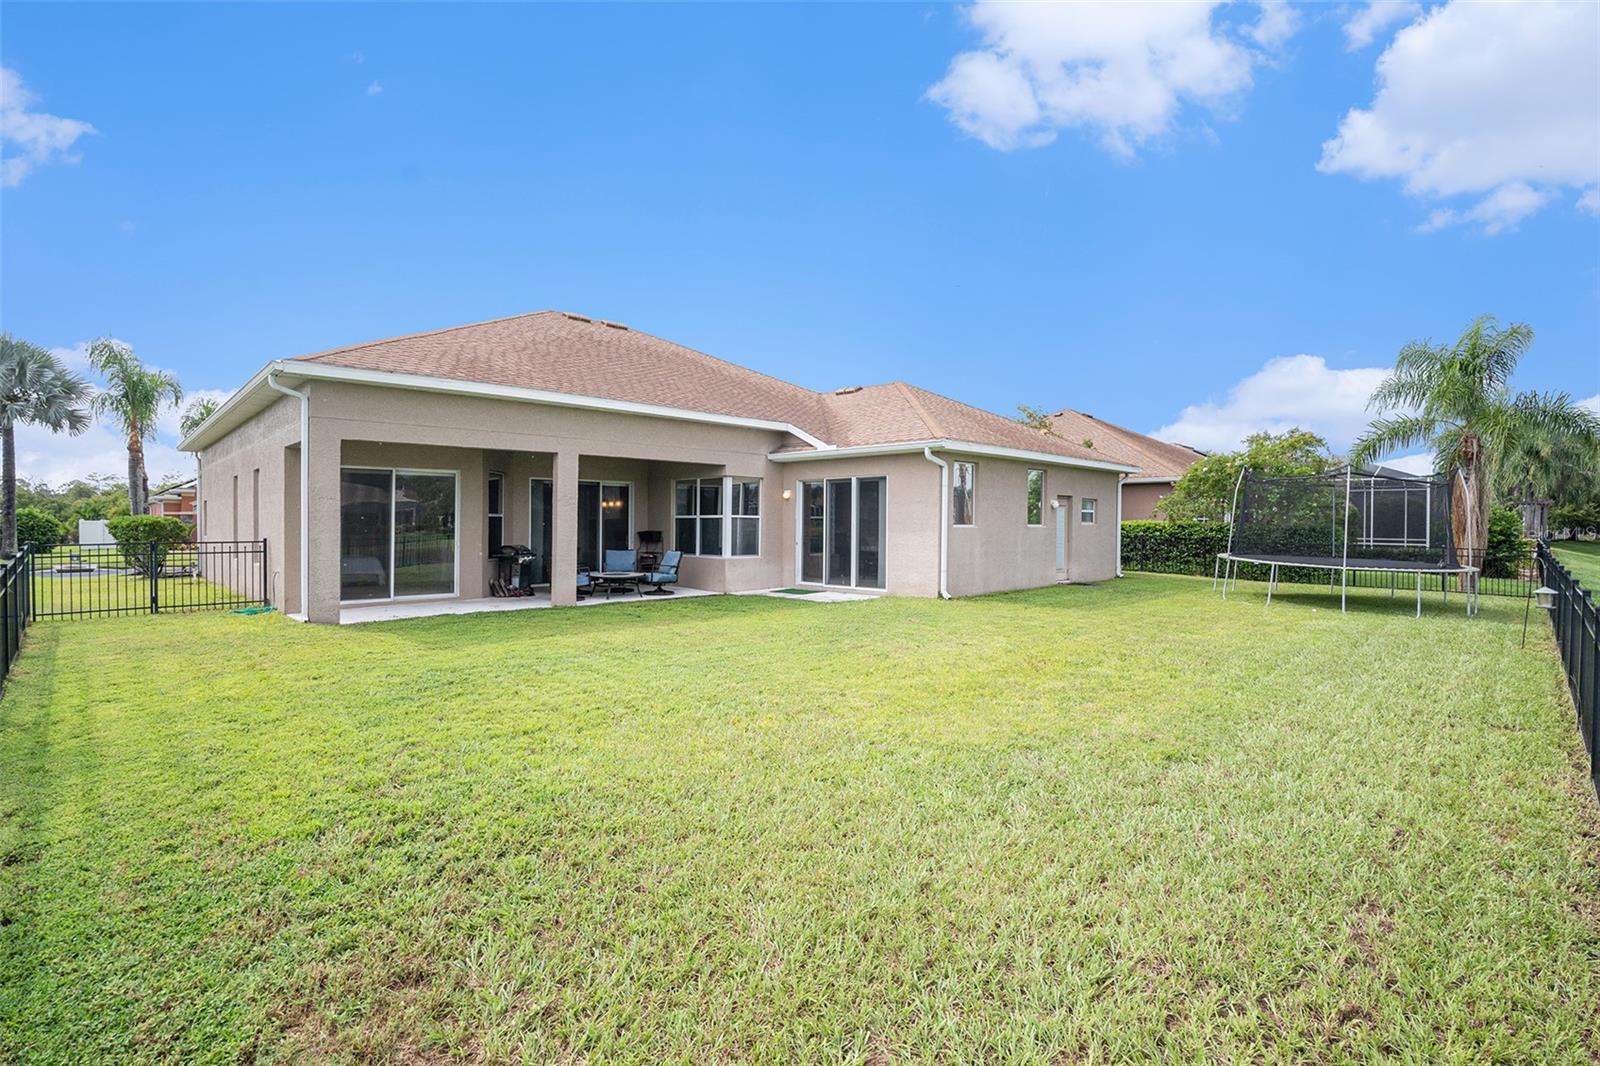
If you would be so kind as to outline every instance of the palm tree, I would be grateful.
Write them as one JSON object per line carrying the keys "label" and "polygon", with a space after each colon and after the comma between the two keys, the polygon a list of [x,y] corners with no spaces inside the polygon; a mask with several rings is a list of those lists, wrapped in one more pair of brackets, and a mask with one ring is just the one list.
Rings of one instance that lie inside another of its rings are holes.
{"label": "palm tree", "polygon": [[1436,469],[1446,471],[1460,467],[1465,485],[1457,481],[1453,495],[1453,533],[1458,546],[1470,543],[1480,553],[1486,544],[1489,509],[1495,492],[1508,487],[1508,480],[1526,475],[1528,456],[1543,454],[1548,460],[1537,464],[1542,479],[1573,454],[1592,454],[1600,439],[1600,420],[1564,392],[1511,392],[1510,378],[1533,342],[1533,330],[1521,323],[1502,328],[1488,315],[1477,318],[1451,347],[1413,341],[1400,350],[1394,372],[1374,391],[1367,406],[1380,414],[1352,447],[1351,464],[1364,465],[1403,449],[1424,445],[1433,449]]}
{"label": "palm tree", "polygon": [[180,403],[183,393],[181,385],[171,373],[145,367],[128,346],[118,341],[102,338],[94,342],[89,348],[89,366],[107,379],[106,387],[95,394],[92,405],[96,416],[111,418],[125,436],[127,444],[130,513],[137,515],[146,513],[148,490],[143,444],[146,436],[153,436],[159,412],[167,403]]}
{"label": "palm tree", "polygon": [[92,394],[88,383],[68,372],[59,359],[38,345],[0,333],[0,482],[0,509],[4,509],[0,527],[0,551],[10,554],[16,551],[16,496],[15,429],[18,424],[39,425],[53,432],[82,433],[90,424],[88,405]]}
{"label": "palm tree", "polygon": [[192,401],[185,410],[180,421],[180,431],[183,436],[187,437],[218,409],[219,405],[216,400],[208,398]]}

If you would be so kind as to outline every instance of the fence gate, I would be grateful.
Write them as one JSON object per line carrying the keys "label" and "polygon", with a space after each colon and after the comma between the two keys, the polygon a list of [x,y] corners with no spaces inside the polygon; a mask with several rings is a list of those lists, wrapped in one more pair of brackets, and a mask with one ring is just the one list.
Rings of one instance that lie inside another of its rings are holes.
{"label": "fence gate", "polygon": [[266,605],[268,597],[267,541],[207,541],[174,545],[154,541],[87,545],[25,546],[19,556],[29,574],[27,602],[28,615],[32,620],[157,614]]}

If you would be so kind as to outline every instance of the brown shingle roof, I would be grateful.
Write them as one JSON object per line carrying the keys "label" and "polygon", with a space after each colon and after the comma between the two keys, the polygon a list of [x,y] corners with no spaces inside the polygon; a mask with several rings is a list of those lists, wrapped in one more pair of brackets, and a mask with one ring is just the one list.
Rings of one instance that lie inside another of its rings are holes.
{"label": "brown shingle roof", "polygon": [[903,382],[819,393],[630,328],[559,311],[540,312],[354,345],[298,357],[303,361],[356,369],[427,376],[652,405],[791,424],[831,445],[845,447],[947,439],[1103,461],[1119,459]]}
{"label": "brown shingle roof", "polygon": [[298,357],[309,362],[368,370],[438,377],[789,423],[821,437],[827,427],[821,396],[814,392],[630,328],[555,311],[539,312],[350,346]]}
{"label": "brown shingle roof", "polygon": [[1092,442],[1092,453],[1106,459],[1133,464],[1141,468],[1138,477],[1179,477],[1205,454],[1187,446],[1165,442],[1104,421],[1082,412],[1063,410],[1050,416],[1055,432],[1068,441],[1081,445],[1086,441]]}

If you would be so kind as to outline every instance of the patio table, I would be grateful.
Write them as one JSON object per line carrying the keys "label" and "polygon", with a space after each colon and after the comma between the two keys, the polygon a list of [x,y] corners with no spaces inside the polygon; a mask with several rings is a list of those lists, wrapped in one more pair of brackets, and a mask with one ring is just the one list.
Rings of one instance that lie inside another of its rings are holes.
{"label": "patio table", "polygon": [[608,600],[614,590],[625,590],[631,585],[635,594],[639,594],[639,584],[645,575],[640,571],[592,571],[589,576],[596,590],[604,589]]}

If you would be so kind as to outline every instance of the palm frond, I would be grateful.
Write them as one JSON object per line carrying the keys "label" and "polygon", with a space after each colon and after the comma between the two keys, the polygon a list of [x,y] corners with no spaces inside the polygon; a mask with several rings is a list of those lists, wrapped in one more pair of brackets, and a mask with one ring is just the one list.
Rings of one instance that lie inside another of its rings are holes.
{"label": "palm frond", "polygon": [[1399,450],[1431,442],[1441,429],[1440,421],[1425,414],[1407,414],[1374,419],[1367,429],[1353,444],[1349,456],[1349,463],[1358,466],[1368,465]]}

